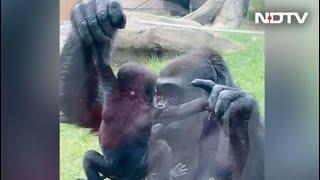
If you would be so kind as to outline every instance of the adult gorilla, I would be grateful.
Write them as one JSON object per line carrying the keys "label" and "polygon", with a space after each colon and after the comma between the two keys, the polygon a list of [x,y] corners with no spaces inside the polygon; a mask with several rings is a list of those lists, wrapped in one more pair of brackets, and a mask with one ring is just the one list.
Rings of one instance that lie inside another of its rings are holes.
{"label": "adult gorilla", "polygon": [[[207,179],[213,176],[216,180],[223,179],[240,179],[249,180],[264,179],[264,127],[259,118],[259,114],[256,102],[252,95],[236,87],[221,56],[215,52],[207,50],[198,50],[187,54],[171,62],[160,73],[157,84],[157,91],[167,106],[181,104],[200,97],[208,97],[209,105],[209,112],[198,113],[176,122],[154,125],[152,138],[165,140],[172,149],[174,158],[173,164],[180,162],[187,165],[189,173],[180,179]],[[76,123],[84,127],[97,128],[101,119],[101,98],[97,73],[93,65],[92,44],[96,42],[107,44],[105,56],[106,61],[110,61],[110,54],[114,37],[117,29],[123,28],[126,20],[118,1],[112,0],[88,0],[76,4],[72,12],[73,31],[70,35],[63,49],[61,56],[60,83],[61,110],[67,118],[61,122]]]}

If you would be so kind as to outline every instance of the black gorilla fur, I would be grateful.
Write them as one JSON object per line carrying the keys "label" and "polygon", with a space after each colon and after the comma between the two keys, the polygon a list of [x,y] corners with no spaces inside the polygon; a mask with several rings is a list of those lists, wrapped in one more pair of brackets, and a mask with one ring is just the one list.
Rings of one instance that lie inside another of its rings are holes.
{"label": "black gorilla fur", "polygon": [[[154,141],[150,140],[152,123],[155,119],[170,118],[174,120],[177,116],[186,116],[197,112],[206,110],[208,103],[205,99],[198,99],[176,107],[173,106],[169,108],[157,109],[154,105],[155,88],[157,76],[141,65],[136,63],[127,63],[121,66],[116,77],[113,72],[110,66],[104,62],[103,54],[105,47],[96,44],[94,50],[94,62],[103,92],[106,94],[102,104],[103,105],[102,112],[101,121],[98,132],[100,145],[103,153],[102,155],[95,151],[88,151],[85,155],[83,164],[85,172],[89,180],[94,179],[101,179],[100,174],[111,179],[143,179],[148,175],[148,171],[156,171],[148,165],[148,161],[156,161],[160,165],[157,171],[162,172],[153,178],[160,179],[169,179],[169,166],[171,158],[171,150],[166,143],[160,140]],[[149,158],[148,143],[159,146],[157,153],[151,152]]]}
{"label": "black gorilla fur", "polygon": [[[147,173],[153,173],[162,174],[161,168],[156,167],[159,159],[169,159],[167,166],[171,168],[176,164],[181,162],[187,165],[189,173],[177,178],[186,180],[215,178],[216,179],[241,179],[252,180],[264,178],[263,134],[264,128],[260,120],[255,98],[250,94],[238,88],[233,84],[231,76],[222,58],[218,53],[208,50],[197,50],[189,53],[168,64],[160,73],[156,85],[158,94],[165,103],[167,108],[173,108],[200,98],[207,98],[209,112],[196,111],[191,116],[184,116],[184,111],[177,114],[179,117],[173,119],[169,116],[157,116],[153,122],[151,140],[148,149],[151,156],[157,156],[148,162],[148,166],[157,168],[153,171]],[[61,122],[73,123],[98,130],[102,119],[101,114],[104,96],[108,98],[108,93],[103,93],[106,88],[111,88],[107,81],[105,87],[99,80],[99,74],[93,61],[94,57],[92,45],[96,43],[104,43],[102,57],[106,63],[110,63],[110,56],[114,37],[118,28],[123,28],[126,20],[118,0],[89,0],[77,4],[72,12],[73,31],[70,35],[62,51],[61,57],[60,86],[61,109],[66,118]],[[163,147],[171,148],[172,154],[168,156],[160,153]],[[87,157],[103,158],[103,156],[89,151]],[[109,157],[116,158],[115,154]],[[160,147],[158,142],[162,142]]]}

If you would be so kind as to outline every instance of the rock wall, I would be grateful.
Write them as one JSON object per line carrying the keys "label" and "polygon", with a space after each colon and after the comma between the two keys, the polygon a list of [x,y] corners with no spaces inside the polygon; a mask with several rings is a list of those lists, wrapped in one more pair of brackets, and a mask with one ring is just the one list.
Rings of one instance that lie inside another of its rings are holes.
{"label": "rock wall", "polygon": [[[153,15],[146,13],[130,12],[126,12],[127,16],[127,24],[125,29],[119,31],[115,43],[114,59],[113,62],[119,64],[130,61],[138,61],[142,58],[153,56],[164,57],[169,57],[181,54],[197,48],[205,48],[214,49],[220,51],[231,51],[235,49],[236,45],[229,41],[215,36],[214,34],[201,29],[202,26],[198,23],[194,21],[178,18],[172,18]],[[71,27],[70,23],[65,23],[60,26],[60,51],[63,46]]]}

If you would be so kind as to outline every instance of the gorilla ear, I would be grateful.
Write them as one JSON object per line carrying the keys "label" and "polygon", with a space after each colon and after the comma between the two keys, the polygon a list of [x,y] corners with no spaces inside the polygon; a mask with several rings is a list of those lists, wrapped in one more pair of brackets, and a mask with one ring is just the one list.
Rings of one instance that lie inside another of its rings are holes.
{"label": "gorilla ear", "polygon": [[215,84],[212,80],[196,79],[192,81],[191,84],[195,87],[196,87],[200,88],[204,90],[210,94]]}

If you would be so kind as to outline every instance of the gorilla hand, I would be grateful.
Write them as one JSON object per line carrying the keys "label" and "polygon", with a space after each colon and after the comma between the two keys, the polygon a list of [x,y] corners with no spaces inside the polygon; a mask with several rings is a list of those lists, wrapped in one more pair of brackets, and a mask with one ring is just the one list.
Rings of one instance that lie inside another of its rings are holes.
{"label": "gorilla hand", "polygon": [[210,93],[208,101],[209,105],[209,111],[214,114],[215,119],[219,122],[225,134],[230,137],[231,151],[234,157],[235,164],[236,170],[235,168],[236,173],[241,174],[242,171],[247,159],[249,151],[249,137],[252,144],[255,144],[255,140],[257,136],[255,132],[257,131],[258,127],[259,118],[259,114],[257,106],[255,99],[252,95],[237,88],[217,84],[210,80],[195,79],[192,83],[193,86],[201,88]]}
{"label": "gorilla hand", "polygon": [[86,45],[90,45],[94,42],[104,42],[112,39],[117,29],[121,29],[125,27],[126,22],[126,18],[123,13],[121,5],[119,0],[82,0],[73,7],[71,14],[71,21],[75,30],[79,34],[80,38],[84,41]]}
{"label": "gorilla hand", "polygon": [[181,163],[178,163],[170,172],[170,178],[173,179],[178,178],[178,177],[186,175],[188,170],[186,167],[186,165]]}
{"label": "gorilla hand", "polygon": [[222,125],[225,123],[224,120],[230,120],[229,124],[231,129],[232,127],[235,131],[239,127],[245,128],[243,123],[247,124],[246,120],[249,120],[253,108],[256,104],[254,97],[249,93],[243,91],[237,88],[223,85],[217,84],[210,80],[196,79],[191,82],[193,86],[201,88],[210,93],[209,99],[208,100],[209,106],[208,110],[214,114],[220,124]]}

